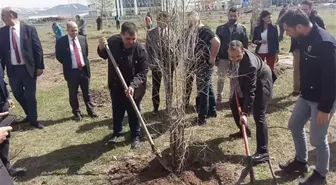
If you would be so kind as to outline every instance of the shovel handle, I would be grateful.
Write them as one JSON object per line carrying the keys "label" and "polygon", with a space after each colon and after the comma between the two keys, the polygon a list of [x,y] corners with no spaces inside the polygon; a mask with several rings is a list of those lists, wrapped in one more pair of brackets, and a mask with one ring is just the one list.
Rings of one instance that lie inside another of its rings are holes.
{"label": "shovel handle", "polygon": [[[155,146],[151,136],[148,130],[141,114],[132,96],[127,96],[132,105],[132,106],[134,109],[140,122],[144,129],[147,137],[153,149],[154,145]],[[109,57],[110,61],[111,61],[118,76],[125,90],[129,89],[128,88],[128,87],[117,64],[114,57],[113,56],[108,45],[105,45],[105,48]]]}
{"label": "shovel handle", "polygon": [[[249,147],[246,131],[246,124],[245,122],[241,122],[243,135],[243,143],[244,141],[245,152],[247,156],[250,156]],[[238,92],[237,94],[236,88],[234,88],[235,98],[238,109],[239,114],[241,117],[242,112],[240,104],[238,97]],[[253,184],[254,182],[254,174],[253,167],[250,172],[250,179]]]}

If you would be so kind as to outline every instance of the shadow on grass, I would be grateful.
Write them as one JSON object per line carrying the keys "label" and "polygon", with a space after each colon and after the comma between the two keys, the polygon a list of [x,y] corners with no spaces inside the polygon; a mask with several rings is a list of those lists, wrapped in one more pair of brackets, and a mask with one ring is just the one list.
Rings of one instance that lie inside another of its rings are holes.
{"label": "shadow on grass", "polygon": [[284,97],[279,97],[272,99],[270,103],[269,104],[267,111],[268,114],[276,112],[282,109],[285,110],[291,111],[291,109],[289,107],[295,104],[296,100],[293,100],[281,101],[287,99],[290,97],[286,96],[282,96]]}
{"label": "shadow on grass", "polygon": [[[111,136],[106,136],[103,140],[97,141],[92,143],[79,145],[75,145],[64,148],[51,152],[47,154],[35,157],[30,157],[16,161],[13,167],[25,168],[27,169],[27,173],[25,177],[17,179],[19,182],[23,182],[28,181],[34,178],[42,175],[46,173],[53,173],[54,171],[66,169],[67,171],[66,175],[76,175],[81,168],[85,165],[99,158],[103,154],[111,150],[111,145],[105,145]],[[120,145],[118,142],[116,145]]]}
{"label": "shadow on grass", "polygon": [[[74,117],[73,116],[69,116],[71,117],[62,118],[54,120],[40,120],[39,122],[46,127],[51,126],[58,124],[60,124],[74,119]],[[12,128],[13,126],[13,131],[26,131],[36,129],[28,124],[30,123],[24,123],[21,121],[16,121],[11,124]]]}

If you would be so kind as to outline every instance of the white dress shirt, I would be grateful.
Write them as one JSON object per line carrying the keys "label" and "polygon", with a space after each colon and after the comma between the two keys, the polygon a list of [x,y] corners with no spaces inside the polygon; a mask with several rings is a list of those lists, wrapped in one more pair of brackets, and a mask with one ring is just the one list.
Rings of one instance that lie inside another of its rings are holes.
{"label": "white dress shirt", "polygon": [[[259,49],[258,53],[263,54],[268,54],[268,43],[264,44],[261,44],[260,48]],[[266,28],[261,34],[261,38],[262,40],[266,40],[267,42],[267,35],[268,31]]]}
{"label": "white dress shirt", "polygon": [[[10,26],[9,32],[10,38],[10,45],[11,61],[12,65],[24,65],[25,63],[22,56],[21,48],[20,31],[20,22],[18,22],[14,25],[15,26]],[[14,31],[15,35],[14,35],[16,42],[16,43],[19,53],[21,61],[21,62],[22,63],[18,64],[16,57],[15,51],[13,47],[12,36],[13,38],[12,31],[13,27],[14,27],[15,30]]]}
{"label": "white dress shirt", "polygon": [[[72,67],[73,69],[77,69],[78,68],[77,63],[76,57],[75,55],[73,42],[73,38],[72,38],[68,35],[69,44],[70,48],[72,63]],[[78,37],[75,38],[75,43],[78,49],[79,54],[80,58],[80,60],[83,68],[85,65],[83,55],[80,43],[79,42]]]}

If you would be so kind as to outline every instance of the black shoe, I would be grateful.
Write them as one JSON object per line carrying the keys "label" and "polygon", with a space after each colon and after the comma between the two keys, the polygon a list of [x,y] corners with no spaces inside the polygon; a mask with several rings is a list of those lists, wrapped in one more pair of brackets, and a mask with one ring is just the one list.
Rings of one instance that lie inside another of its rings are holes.
{"label": "black shoe", "polygon": [[201,126],[202,125],[206,124],[206,120],[204,119],[198,118],[197,117],[195,122],[197,122],[195,123]]}
{"label": "black shoe", "polygon": [[266,153],[260,153],[256,152],[255,154],[251,156],[253,162],[265,162],[269,160],[269,155],[266,151]]}
{"label": "black shoe", "polygon": [[35,124],[31,124],[32,127],[39,129],[44,129],[44,125],[43,125],[39,123]]}
{"label": "black shoe", "polygon": [[299,182],[299,185],[323,185],[327,184],[327,180],[326,177],[322,176],[321,174],[314,170],[313,174],[309,177],[303,181]]}
{"label": "black shoe", "polygon": [[74,114],[74,119],[77,121],[81,121],[82,120],[82,116],[80,114],[76,114],[75,116]]}
{"label": "black shoe", "polygon": [[140,141],[139,137],[136,137],[132,140],[131,149],[135,149],[139,147],[140,147]]}
{"label": "black shoe", "polygon": [[155,109],[155,111],[154,109],[152,113],[154,114],[152,115],[156,115],[160,112],[159,111]]}
{"label": "black shoe", "polygon": [[19,121],[16,122],[20,124],[23,123],[28,123],[29,122],[27,117]]}
{"label": "black shoe", "polygon": [[207,118],[216,118],[217,117],[217,113],[215,112],[213,113],[211,113],[207,115]]}
{"label": "black shoe", "polygon": [[[229,135],[230,138],[243,138],[243,134],[242,131],[239,131],[239,132],[232,134]],[[246,129],[246,133],[247,137],[251,137],[251,133],[250,129]]]}
{"label": "black shoe", "polygon": [[107,143],[116,143],[117,141],[117,140],[120,136],[113,133],[111,137]]}
{"label": "black shoe", "polygon": [[95,112],[91,112],[87,114],[92,118],[98,118],[98,116]]}
{"label": "black shoe", "polygon": [[26,172],[25,170],[17,170],[13,168],[12,168],[8,170],[9,175],[12,177],[21,177],[25,176]]}
{"label": "black shoe", "polygon": [[281,164],[279,165],[280,169],[289,174],[292,173],[296,172],[303,173],[307,173],[308,171],[308,164],[306,162],[302,162],[298,161],[295,157],[294,161],[290,162],[289,162],[286,164]]}

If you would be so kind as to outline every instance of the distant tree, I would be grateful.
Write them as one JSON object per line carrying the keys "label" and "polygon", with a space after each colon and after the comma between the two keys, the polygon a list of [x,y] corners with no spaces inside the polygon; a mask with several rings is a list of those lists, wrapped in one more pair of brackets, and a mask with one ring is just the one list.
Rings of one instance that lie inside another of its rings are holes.
{"label": "distant tree", "polygon": [[115,9],[115,0],[89,0],[90,3],[95,4],[95,6],[98,10],[100,12],[100,16],[102,17],[106,17],[110,16],[110,11]]}

